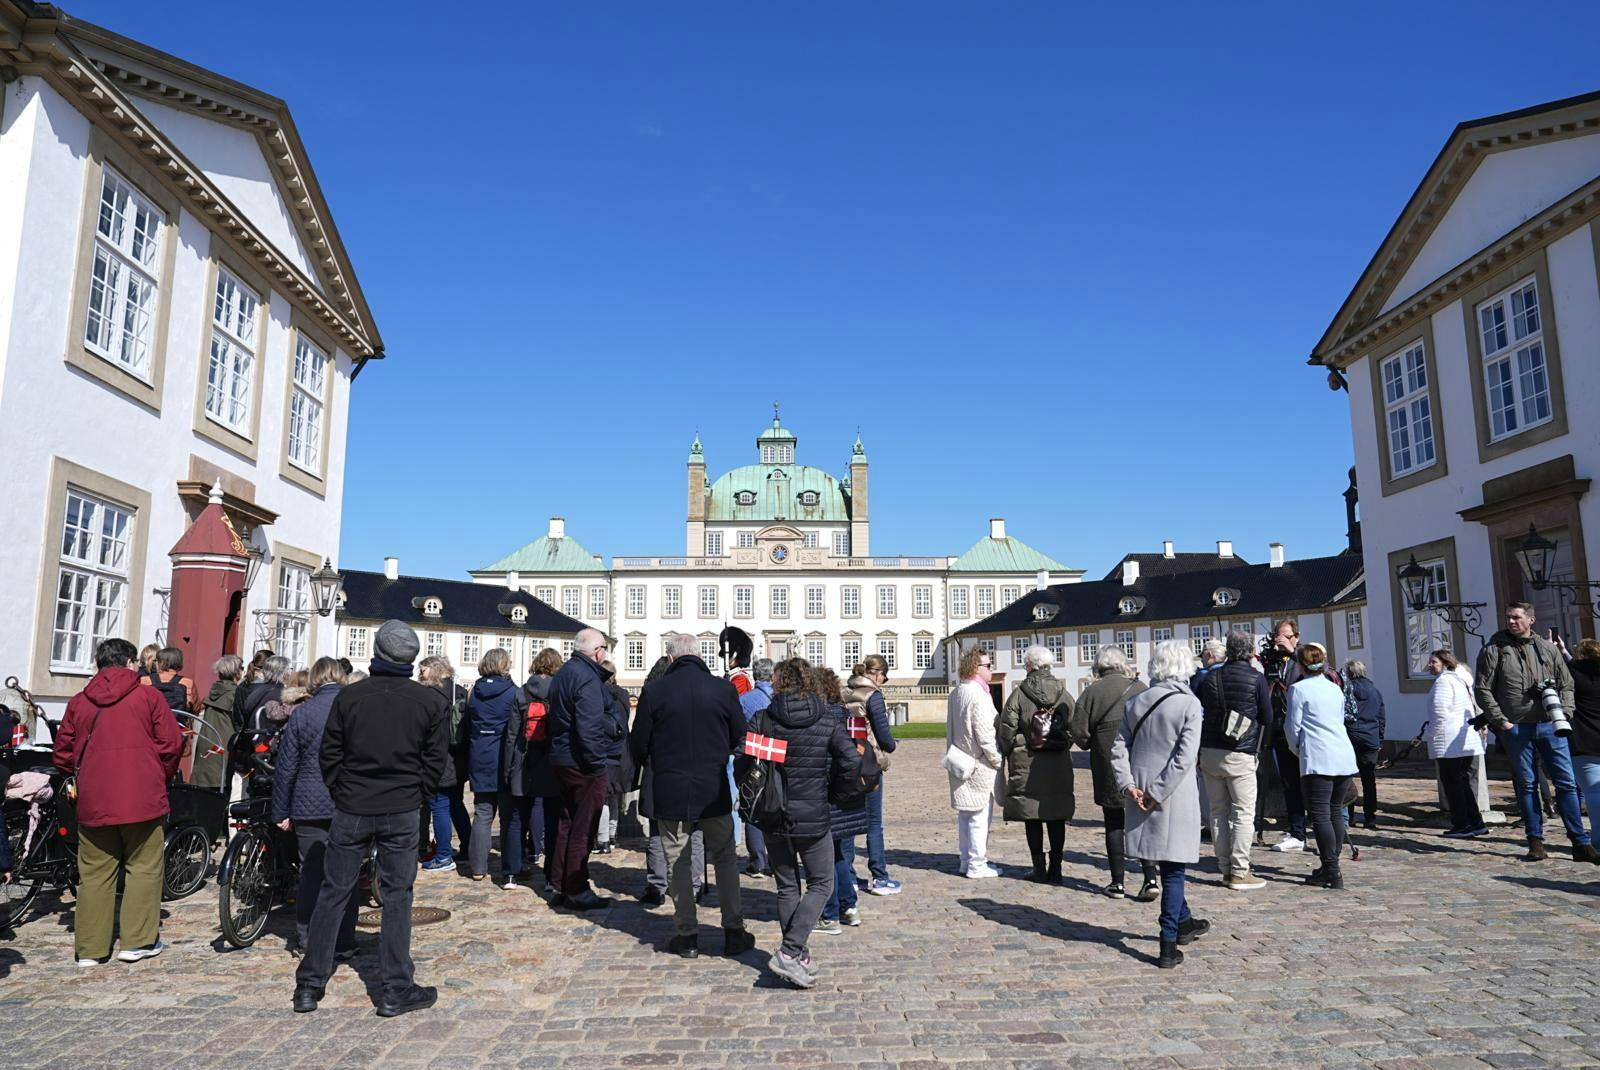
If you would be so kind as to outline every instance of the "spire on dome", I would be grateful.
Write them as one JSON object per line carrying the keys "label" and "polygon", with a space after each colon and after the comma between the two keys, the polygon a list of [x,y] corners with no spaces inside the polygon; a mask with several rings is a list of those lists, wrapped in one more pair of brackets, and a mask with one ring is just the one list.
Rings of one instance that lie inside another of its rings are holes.
{"label": "spire on dome", "polygon": [[703,449],[697,429],[691,446],[688,464],[704,464]]}

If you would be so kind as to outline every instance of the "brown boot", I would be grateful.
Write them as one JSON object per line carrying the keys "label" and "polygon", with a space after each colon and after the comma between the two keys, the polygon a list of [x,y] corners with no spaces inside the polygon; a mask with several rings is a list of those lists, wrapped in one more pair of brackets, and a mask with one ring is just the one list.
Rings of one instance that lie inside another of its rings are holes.
{"label": "brown boot", "polygon": [[1520,860],[1527,862],[1535,862],[1547,860],[1548,854],[1541,838],[1529,836],[1528,841],[1528,851]]}
{"label": "brown boot", "polygon": [[1600,854],[1592,844],[1574,844],[1572,848],[1574,860],[1596,864],[1600,864]]}

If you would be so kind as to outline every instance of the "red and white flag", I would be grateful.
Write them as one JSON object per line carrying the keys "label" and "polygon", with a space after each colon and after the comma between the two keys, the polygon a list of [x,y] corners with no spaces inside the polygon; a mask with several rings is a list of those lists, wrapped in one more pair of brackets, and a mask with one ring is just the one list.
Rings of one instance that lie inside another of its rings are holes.
{"label": "red and white flag", "polygon": [[866,718],[857,715],[853,715],[848,718],[848,731],[850,738],[858,740],[867,740],[869,736],[869,726]]}
{"label": "red and white flag", "polygon": [[21,747],[27,743],[27,730],[20,722],[13,727],[11,735],[11,745],[14,747]]}
{"label": "red and white flag", "polygon": [[209,757],[220,756],[224,756],[227,752],[225,747],[215,744],[210,744],[207,749],[205,756]]}
{"label": "red and white flag", "polygon": [[786,761],[787,741],[764,736],[754,732],[746,734],[743,751],[746,755],[780,764]]}

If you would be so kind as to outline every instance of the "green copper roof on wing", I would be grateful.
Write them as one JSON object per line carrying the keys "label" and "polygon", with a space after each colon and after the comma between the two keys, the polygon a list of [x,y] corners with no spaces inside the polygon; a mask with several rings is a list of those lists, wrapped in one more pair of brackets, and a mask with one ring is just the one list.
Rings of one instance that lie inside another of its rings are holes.
{"label": "green copper roof on wing", "polygon": [[980,539],[950,566],[951,571],[978,572],[1068,572],[1073,570],[1013,537],[998,538],[986,537]]}
{"label": "green copper roof on wing", "polygon": [[603,571],[604,567],[602,559],[590,553],[572,537],[553,538],[544,535],[499,560],[473,571],[482,572],[588,572]]}

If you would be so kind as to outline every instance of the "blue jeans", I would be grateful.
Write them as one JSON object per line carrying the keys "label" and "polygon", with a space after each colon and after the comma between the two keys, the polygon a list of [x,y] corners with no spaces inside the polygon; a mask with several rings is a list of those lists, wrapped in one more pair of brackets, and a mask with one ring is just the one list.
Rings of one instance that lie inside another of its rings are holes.
{"label": "blue jeans", "polygon": [[753,823],[744,823],[744,839],[751,869],[764,871],[772,869],[768,853],[765,837],[761,830]]}
{"label": "blue jeans", "polygon": [[1553,790],[1557,808],[1570,841],[1577,846],[1589,844],[1591,839],[1583,827],[1577,787],[1567,740],[1554,734],[1554,726],[1545,720],[1531,724],[1514,724],[1498,734],[1511,758],[1516,789],[1527,835],[1534,838],[1543,838],[1543,817],[1535,782],[1535,755],[1536,751]]}
{"label": "blue jeans", "polygon": [[1191,915],[1185,896],[1185,864],[1163,861],[1159,865],[1161,880],[1161,892],[1159,922],[1160,939],[1165,942],[1175,942],[1179,935],[1178,928],[1181,923],[1190,919]]}
{"label": "blue jeans", "polygon": [[733,842],[737,845],[742,837],[743,824],[738,811],[738,789],[733,770],[733,759],[730,755],[726,765],[726,773],[732,799],[734,803],[732,812],[733,828]]}
{"label": "blue jeans", "polygon": [[839,920],[842,911],[855,908],[858,901],[858,893],[853,869],[855,856],[855,837],[844,838],[836,837],[833,841],[835,868],[834,887],[822,914],[823,919]]}
{"label": "blue jeans", "polygon": [[1600,833],[1600,755],[1574,755],[1572,760],[1578,785],[1584,796],[1589,817],[1592,841],[1594,836]]}
{"label": "blue jeans", "polygon": [[888,880],[883,831],[883,801],[885,778],[878,789],[867,795],[867,803],[869,824],[867,834],[867,853],[869,873],[872,880]]}
{"label": "blue jeans", "polygon": [[514,794],[501,790],[499,799],[501,822],[501,857],[503,876],[507,879],[512,878],[523,869],[524,839],[533,827],[533,813],[536,797]]}
{"label": "blue jeans", "polygon": [[441,791],[429,797],[429,808],[432,820],[435,849],[433,860],[442,862],[454,860],[451,844],[452,823],[451,798],[445,793]]}

